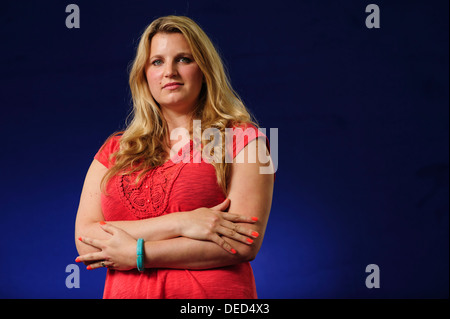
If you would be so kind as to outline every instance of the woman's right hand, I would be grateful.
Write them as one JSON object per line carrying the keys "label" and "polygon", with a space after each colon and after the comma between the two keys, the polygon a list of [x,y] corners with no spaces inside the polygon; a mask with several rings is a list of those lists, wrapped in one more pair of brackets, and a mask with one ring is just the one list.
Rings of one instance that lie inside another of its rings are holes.
{"label": "woman's right hand", "polygon": [[231,201],[227,198],[220,204],[211,208],[202,207],[188,212],[182,212],[179,220],[180,224],[180,232],[181,236],[199,240],[208,240],[217,244],[228,252],[235,254],[236,250],[222,237],[227,237],[244,243],[249,245],[253,243],[253,239],[259,237],[258,233],[247,227],[237,224],[240,223],[247,223],[252,224],[257,222],[258,218],[228,213],[226,211]]}

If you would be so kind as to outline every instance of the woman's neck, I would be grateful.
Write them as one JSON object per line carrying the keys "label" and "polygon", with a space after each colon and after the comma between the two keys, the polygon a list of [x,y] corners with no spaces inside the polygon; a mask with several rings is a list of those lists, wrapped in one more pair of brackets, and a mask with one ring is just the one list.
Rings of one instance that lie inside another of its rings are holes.
{"label": "woman's neck", "polygon": [[182,114],[173,112],[169,110],[170,111],[163,111],[163,115],[168,125],[170,133],[173,129],[180,128],[184,128],[189,129],[191,120],[192,118],[191,114]]}
{"label": "woman's neck", "polygon": [[[163,109],[162,112],[165,119],[167,123],[169,131],[169,137],[170,135],[174,129],[180,128],[184,128],[185,129],[189,132],[191,128],[192,124],[192,114],[190,113],[183,113],[177,112],[173,110],[167,109]],[[176,143],[177,141],[178,140],[174,140],[169,143],[170,144]]]}

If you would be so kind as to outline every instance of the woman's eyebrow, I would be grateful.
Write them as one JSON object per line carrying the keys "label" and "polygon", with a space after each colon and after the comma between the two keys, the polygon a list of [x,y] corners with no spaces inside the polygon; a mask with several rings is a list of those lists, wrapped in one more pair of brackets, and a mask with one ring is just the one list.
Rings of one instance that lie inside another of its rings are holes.
{"label": "woman's eyebrow", "polygon": [[155,55],[150,57],[151,60],[155,58],[162,58],[162,56],[160,55]]}
{"label": "woman's eyebrow", "polygon": [[[192,57],[192,54],[187,52],[180,52],[176,54],[175,57],[182,56],[188,56]],[[161,58],[163,58],[163,56],[158,54],[158,55],[151,56],[150,59]]]}
{"label": "woman's eyebrow", "polygon": [[192,56],[192,54],[187,52],[181,52],[176,55],[178,56],[184,55],[191,56]]}

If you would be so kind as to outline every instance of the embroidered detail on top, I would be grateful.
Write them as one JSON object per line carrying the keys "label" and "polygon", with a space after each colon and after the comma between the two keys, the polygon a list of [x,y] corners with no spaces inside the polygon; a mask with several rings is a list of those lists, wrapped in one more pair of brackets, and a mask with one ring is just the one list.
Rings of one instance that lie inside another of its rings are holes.
{"label": "embroidered detail on top", "polygon": [[131,175],[120,175],[117,181],[120,197],[124,205],[139,219],[143,219],[163,215],[168,205],[171,190],[174,182],[178,176],[185,163],[174,164],[170,161],[157,168],[153,169],[148,173],[136,184],[135,182],[138,172]]}
{"label": "embroidered detail on top", "polygon": [[[181,170],[186,163],[182,162],[175,163],[170,159],[166,163],[149,171],[136,185],[135,181],[140,172],[136,172],[130,175],[120,175],[116,180],[119,195],[126,208],[138,219],[144,219],[152,217],[156,217],[164,214],[169,202],[170,194],[173,185]],[[186,148],[192,146],[192,141],[185,146],[184,155],[192,158],[192,151],[190,154]],[[179,155],[182,155],[182,150],[180,150]]]}

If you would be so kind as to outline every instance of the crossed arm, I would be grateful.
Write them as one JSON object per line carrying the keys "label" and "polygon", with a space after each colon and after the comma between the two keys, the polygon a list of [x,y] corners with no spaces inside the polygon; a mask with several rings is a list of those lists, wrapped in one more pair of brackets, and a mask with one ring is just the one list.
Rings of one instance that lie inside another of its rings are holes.
{"label": "crossed arm", "polygon": [[[136,238],[145,238],[145,268],[156,268],[205,269],[227,266],[254,259],[261,246],[270,211],[273,190],[274,174],[260,174],[260,167],[272,165],[271,161],[264,164],[258,160],[263,157],[257,156],[256,163],[249,163],[245,154],[252,143],[265,145],[254,140],[239,153],[231,167],[231,176],[227,200],[212,208],[203,207],[189,212],[178,212],[138,221],[116,221],[104,223],[100,202],[100,182],[107,169],[97,161],[93,161],[87,173],[80,200],[75,229],[76,245],[80,255],[76,260],[88,263],[90,269],[101,267],[101,262],[114,269],[125,270],[136,268]],[[267,155],[266,146],[256,148],[258,152],[263,152]],[[224,212],[228,207],[228,213]]]}

